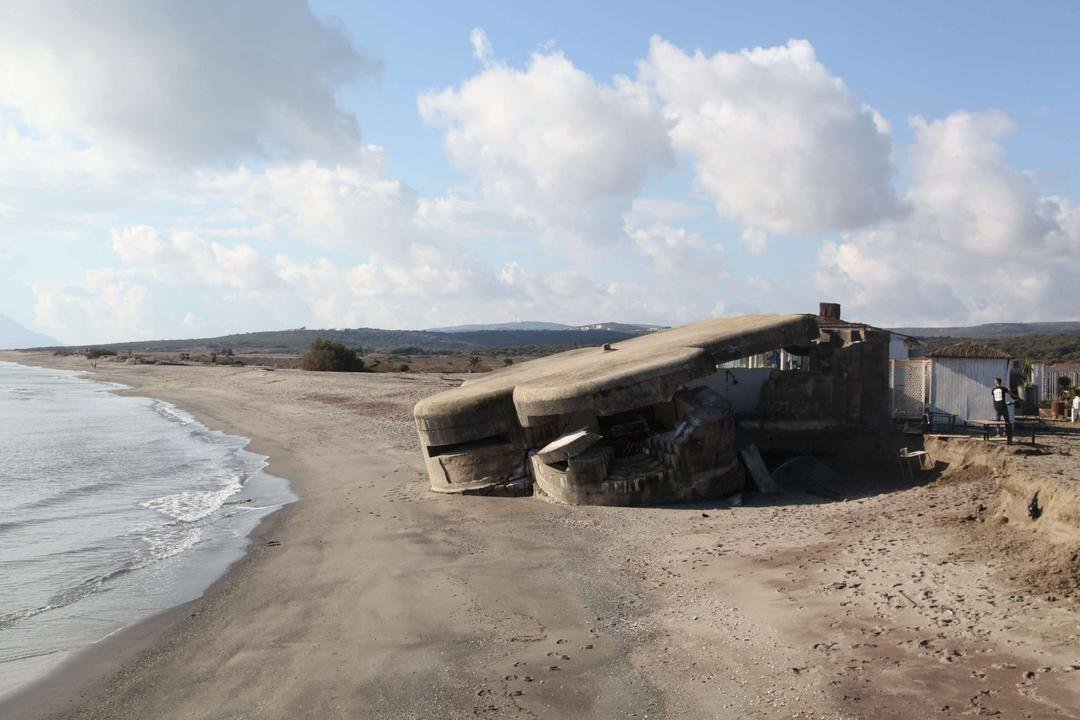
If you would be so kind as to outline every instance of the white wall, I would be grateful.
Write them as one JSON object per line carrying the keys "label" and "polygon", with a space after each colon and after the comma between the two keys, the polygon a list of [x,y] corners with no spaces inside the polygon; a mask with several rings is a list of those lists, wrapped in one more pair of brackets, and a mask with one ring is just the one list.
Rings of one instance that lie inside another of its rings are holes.
{"label": "white wall", "polygon": [[930,407],[935,411],[953,414],[963,420],[994,420],[993,402],[991,395],[995,378],[1000,377],[1007,383],[1009,365],[1008,360],[956,358],[932,358],[931,365]]}
{"label": "white wall", "polygon": [[894,335],[890,335],[889,355],[889,359],[894,360],[905,360],[909,359],[909,349],[903,336]]}
{"label": "white wall", "polygon": [[722,369],[713,375],[688,383],[689,387],[707,386],[726,398],[731,402],[736,413],[756,413],[762,388],[772,373],[778,371],[766,368],[734,368],[732,369]]}

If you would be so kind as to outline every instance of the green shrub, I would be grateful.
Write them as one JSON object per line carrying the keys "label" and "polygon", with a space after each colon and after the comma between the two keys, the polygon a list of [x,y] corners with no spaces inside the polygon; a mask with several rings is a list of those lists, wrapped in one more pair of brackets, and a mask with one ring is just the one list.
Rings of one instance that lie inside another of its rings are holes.
{"label": "green shrub", "polygon": [[359,372],[365,369],[364,362],[355,351],[338,342],[317,339],[308,347],[301,360],[301,366],[303,370],[320,371]]}
{"label": "green shrub", "polygon": [[89,348],[84,353],[87,359],[95,359],[108,356],[114,356],[117,354],[115,350],[104,348]]}

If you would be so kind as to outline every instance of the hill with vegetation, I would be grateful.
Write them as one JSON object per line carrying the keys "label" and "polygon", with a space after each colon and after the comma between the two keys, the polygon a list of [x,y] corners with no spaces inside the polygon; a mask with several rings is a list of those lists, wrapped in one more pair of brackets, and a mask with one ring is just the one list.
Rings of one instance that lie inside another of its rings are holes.
{"label": "hill with vegetation", "polygon": [[[371,328],[345,329],[315,329],[300,328],[290,330],[254,332],[213,337],[95,344],[95,348],[148,353],[199,353],[222,352],[227,349],[237,353],[300,355],[315,341],[320,339],[341,344],[349,348],[367,352],[381,351],[412,355],[447,352],[488,352],[501,349],[523,350],[543,354],[562,349],[618,342],[642,334],[607,330],[483,330],[459,332],[398,330],[387,330]],[[54,346],[39,349],[60,349]]]}
{"label": "hill with vegetation", "polygon": [[1036,335],[1045,336],[1080,336],[1080,321],[1064,321],[1060,322],[992,323],[971,326],[931,327],[911,327],[891,328],[896,332],[920,338],[982,338],[986,339]]}
{"label": "hill with vegetation", "polygon": [[921,338],[930,351],[964,340],[968,340],[999,349],[1016,359],[1047,363],[1080,363],[1080,321],[1063,321],[1059,322],[993,323],[972,326],[892,328],[896,332]]}
{"label": "hill with vegetation", "polygon": [[[299,356],[317,339],[335,342],[358,351],[410,356],[474,353],[489,355],[504,353],[520,356],[538,356],[573,348],[617,342],[660,329],[656,326],[613,323],[602,323],[576,327],[562,326],[558,329],[536,329],[533,323],[515,323],[501,326],[462,326],[440,330],[389,330],[373,328],[339,329],[296,329],[235,334],[214,337],[125,342],[93,346],[118,352],[171,353],[221,353],[227,350],[237,353]],[[922,338],[930,350],[962,340],[972,340],[998,348],[1015,358],[1044,362],[1080,362],[1080,322],[1008,323],[946,328],[896,328],[895,331]],[[1051,327],[1055,332],[1033,332]],[[59,349],[55,345],[39,349]]]}
{"label": "hill with vegetation", "polygon": [[[1001,350],[1007,353],[1011,358],[1046,363],[1080,363],[1080,332],[1073,334],[1028,334],[1005,337],[974,337],[966,338]],[[926,338],[927,350],[933,350],[957,342],[960,338]]]}

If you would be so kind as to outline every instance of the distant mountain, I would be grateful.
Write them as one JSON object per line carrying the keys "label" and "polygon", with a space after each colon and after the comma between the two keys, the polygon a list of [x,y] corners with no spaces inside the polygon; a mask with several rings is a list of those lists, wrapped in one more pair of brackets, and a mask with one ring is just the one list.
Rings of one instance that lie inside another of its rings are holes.
{"label": "distant mountain", "polygon": [[894,328],[895,332],[922,338],[998,338],[1032,335],[1080,335],[1080,321],[1065,321],[1063,322],[1001,323],[993,323],[971,326]]}
{"label": "distant mountain", "polygon": [[60,345],[59,341],[49,336],[32,331],[6,315],[0,314],[0,348],[8,349],[53,346]]}
{"label": "distant mountain", "polygon": [[428,329],[428,332],[434,332],[453,333],[498,330],[567,330],[573,327],[564,324],[538,321],[519,321],[514,322],[487,324],[470,324]]}

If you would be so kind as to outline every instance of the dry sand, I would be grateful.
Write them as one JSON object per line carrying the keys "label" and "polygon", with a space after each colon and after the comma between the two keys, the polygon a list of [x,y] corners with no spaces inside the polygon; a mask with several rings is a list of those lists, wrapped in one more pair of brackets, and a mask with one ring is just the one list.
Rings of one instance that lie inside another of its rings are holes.
{"label": "dry sand", "polygon": [[[1059,455],[958,462],[937,482],[864,481],[841,502],[793,493],[732,507],[722,503],[676,508],[559,507],[531,498],[455,497],[428,492],[411,420],[413,402],[459,381],[434,375],[339,375],[220,367],[127,366],[101,361],[96,375],[182,406],[211,427],[252,437],[252,450],[271,456],[270,471],[289,478],[301,500],[265,520],[253,537],[252,551],[200,599],[110,639],[0,708],[3,718],[905,718],[979,716],[1080,718],[1080,609],[1062,593],[1028,594],[1025,575],[1002,538],[1033,531],[1017,522],[994,526],[1002,510],[997,481],[1012,462],[1060,473],[1059,481],[1080,483],[1078,463]],[[86,368],[86,361],[10,354],[0,359]],[[1077,541],[1064,519],[1055,553]]]}

